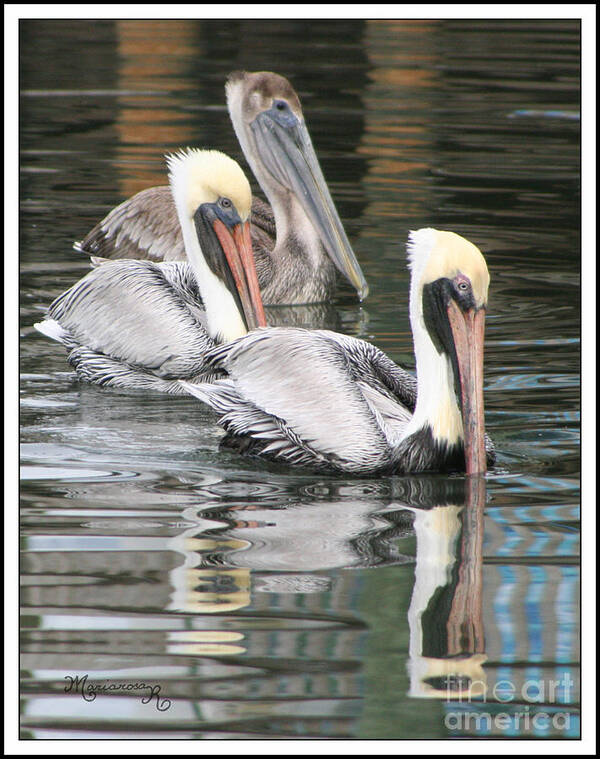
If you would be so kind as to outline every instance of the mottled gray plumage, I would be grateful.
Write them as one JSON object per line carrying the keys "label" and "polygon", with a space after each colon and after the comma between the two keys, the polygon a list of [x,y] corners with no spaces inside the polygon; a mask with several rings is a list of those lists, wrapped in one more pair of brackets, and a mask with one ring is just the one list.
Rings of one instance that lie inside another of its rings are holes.
{"label": "mottled gray plumage", "polygon": [[112,209],[104,219],[94,226],[84,239],[74,245],[77,251],[93,257],[95,263],[100,263],[112,259],[131,259],[159,261],[183,261],[187,260],[183,239],[173,197],[169,185],[147,188]]}
{"label": "mottled gray plumage", "polygon": [[[48,318],[56,323],[54,337],[64,344],[68,351],[68,361],[75,369],[80,379],[104,386],[153,390],[181,394],[182,388],[177,379],[186,378],[193,382],[207,377],[204,355],[216,344],[207,333],[200,295],[188,265],[180,262],[158,263],[147,261],[125,260],[111,262],[92,270],[53,302],[48,309]],[[47,335],[52,332],[53,326],[42,322]]]}
{"label": "mottled gray plumage", "polygon": [[375,471],[388,466],[393,455],[393,445],[410,418],[416,397],[416,380],[370,343],[325,330],[312,331],[290,328],[256,330],[242,339],[212,350],[207,356],[207,364],[228,374],[228,378],[193,388],[186,384],[189,391],[209,404],[221,415],[220,423],[234,436],[250,436],[255,441],[254,452],[291,463],[344,471]]}

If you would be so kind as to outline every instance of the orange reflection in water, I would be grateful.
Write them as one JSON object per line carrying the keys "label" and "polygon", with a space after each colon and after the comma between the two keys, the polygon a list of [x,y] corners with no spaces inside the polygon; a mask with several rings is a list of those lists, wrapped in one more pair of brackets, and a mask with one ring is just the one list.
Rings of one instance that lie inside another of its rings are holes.
{"label": "orange reflection in water", "polygon": [[183,147],[189,144],[193,134],[189,115],[181,112],[180,103],[173,95],[173,91],[192,90],[187,71],[192,60],[202,55],[196,31],[197,25],[184,20],[124,20],[115,22],[118,56],[118,88],[122,94],[117,99],[118,115],[116,125],[118,141],[116,165],[120,170],[118,183],[121,196],[127,197],[150,186],[166,184],[164,153],[174,145]]}
{"label": "orange reflection in water", "polygon": [[[419,110],[424,91],[437,85],[435,39],[436,20],[369,20],[365,27],[365,48],[372,67],[368,73],[370,81],[363,94],[365,113],[365,127],[358,153],[369,158],[368,171],[363,180],[366,195],[370,201],[364,213],[367,218],[398,217],[399,199],[407,216],[416,216],[421,206],[418,195],[425,191],[421,178],[422,172],[428,168],[429,140],[426,124],[414,119],[414,111]],[[370,237],[385,236],[386,232],[367,227],[364,233]]]}

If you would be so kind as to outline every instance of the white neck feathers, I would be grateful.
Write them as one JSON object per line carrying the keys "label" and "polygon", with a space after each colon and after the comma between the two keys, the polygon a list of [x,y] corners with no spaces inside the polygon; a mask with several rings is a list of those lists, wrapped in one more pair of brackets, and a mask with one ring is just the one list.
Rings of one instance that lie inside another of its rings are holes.
{"label": "white neck feathers", "polygon": [[205,307],[208,333],[214,339],[221,342],[228,342],[246,334],[247,330],[235,299],[223,281],[212,272],[203,254],[194,221],[194,215],[200,204],[216,202],[221,195],[232,199],[242,218],[246,218],[250,210],[251,194],[249,185],[241,169],[235,161],[224,154],[214,151],[188,149],[167,157],[171,189],[177,211],[187,256],[195,276]]}
{"label": "white neck feathers", "polygon": [[423,310],[423,287],[422,278],[428,259],[427,253],[434,247],[437,232],[433,229],[424,229],[410,233],[408,246],[409,266],[411,270],[410,301],[410,318],[413,335],[417,377],[417,401],[414,413],[406,429],[405,438],[426,426],[431,428],[434,439],[451,445],[463,439],[463,428],[462,417],[455,393],[454,371],[449,357],[438,352],[430,337],[424,321]]}

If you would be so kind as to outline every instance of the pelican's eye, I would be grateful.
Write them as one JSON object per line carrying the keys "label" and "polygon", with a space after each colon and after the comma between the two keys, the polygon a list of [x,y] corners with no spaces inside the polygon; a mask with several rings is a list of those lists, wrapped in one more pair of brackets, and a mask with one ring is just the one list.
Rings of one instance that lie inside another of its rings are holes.
{"label": "pelican's eye", "polygon": [[225,210],[227,210],[231,209],[233,204],[231,200],[225,197],[221,197],[218,202],[221,208]]}
{"label": "pelican's eye", "polygon": [[288,108],[288,104],[285,101],[281,100],[277,100],[275,101],[274,102],[274,106],[278,109],[276,110],[282,111],[286,110]]}
{"label": "pelican's eye", "polygon": [[454,293],[453,297],[458,304],[464,311],[475,307],[474,292],[473,294],[472,284],[469,277],[459,272],[454,278],[452,282]]}
{"label": "pelican's eye", "polygon": [[463,294],[468,293],[471,289],[471,283],[469,279],[464,274],[459,273],[454,279],[455,287]]}

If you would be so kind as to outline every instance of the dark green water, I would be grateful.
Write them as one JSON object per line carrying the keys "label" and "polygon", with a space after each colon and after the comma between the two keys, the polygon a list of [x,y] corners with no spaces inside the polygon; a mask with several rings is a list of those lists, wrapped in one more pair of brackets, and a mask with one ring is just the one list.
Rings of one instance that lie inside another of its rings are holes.
{"label": "dark green water", "polygon": [[[28,21],[21,24],[21,577],[22,581],[21,688],[23,738],[573,738],[579,736],[579,533],[580,465],[579,27],[571,21],[110,22]],[[332,310],[297,317],[371,340],[400,362],[413,367],[405,245],[408,230],[430,225],[460,232],[483,249],[491,274],[485,374],[486,421],[500,454],[483,493],[469,491],[461,478],[391,478],[373,481],[317,476],[249,461],[217,449],[221,433],[212,415],[193,399],[119,393],[76,383],[62,349],[31,329],[51,300],[87,271],[87,263],[70,249],[112,206],[144,187],[165,183],[163,153],[186,145],[219,148],[244,163],[224,106],[224,77],[237,68],[275,70],[289,77],[300,95],[313,142],[372,294],[361,307],[342,285]],[[89,700],[65,686],[76,674],[90,682],[123,686]],[[161,688],[146,704],[140,683]]]}

